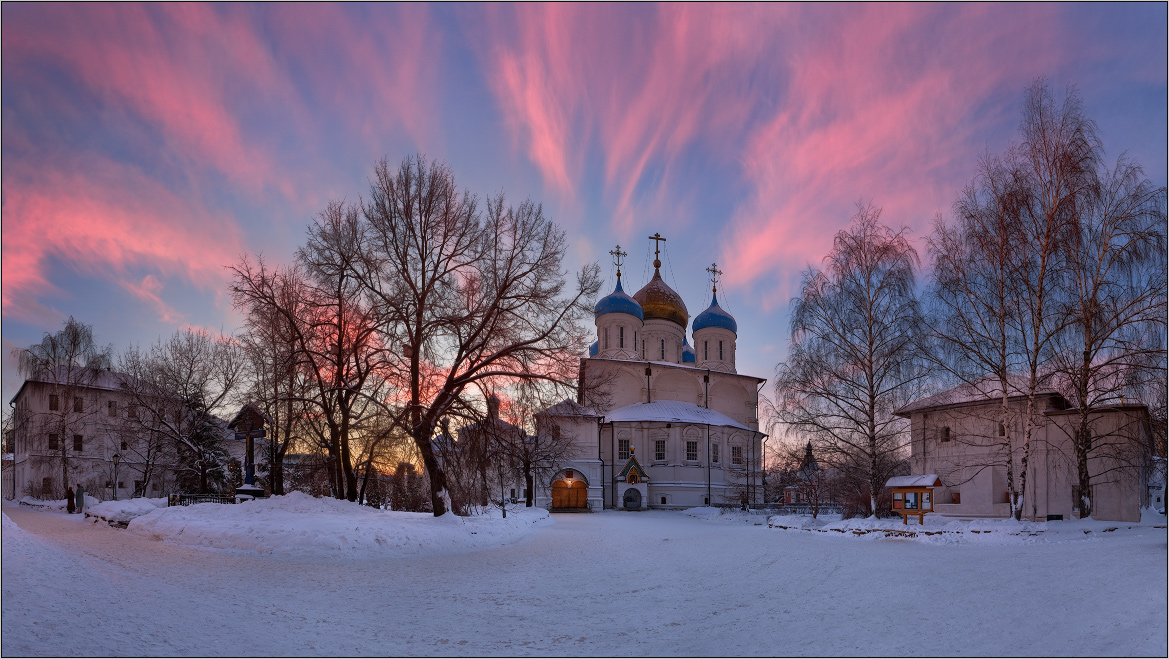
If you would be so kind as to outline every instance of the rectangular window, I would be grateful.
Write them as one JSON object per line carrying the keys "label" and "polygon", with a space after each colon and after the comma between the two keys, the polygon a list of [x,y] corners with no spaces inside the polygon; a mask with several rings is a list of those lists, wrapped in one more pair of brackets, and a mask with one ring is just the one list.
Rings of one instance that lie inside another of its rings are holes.
{"label": "rectangular window", "polygon": [[510,492],[510,498],[515,499],[516,497],[516,489],[511,487]]}
{"label": "rectangular window", "polygon": [[628,460],[630,457],[630,439],[618,439],[618,459],[623,460]]}
{"label": "rectangular window", "polygon": [[604,339],[604,348],[607,349],[609,348],[609,328],[605,328]]}
{"label": "rectangular window", "polygon": [[74,412],[79,413],[83,412],[83,399],[80,397],[75,397],[73,402],[73,406]]}
{"label": "rectangular window", "polygon": [[638,343],[637,331],[635,330],[633,334],[633,349],[636,351],[639,344]]}
{"label": "rectangular window", "polygon": [[76,433],[73,437],[73,450],[76,452],[83,452],[83,436]]}
{"label": "rectangular window", "polygon": [[566,469],[568,470],[565,470],[565,478],[568,479],[573,479],[574,477],[574,471],[570,469]]}
{"label": "rectangular window", "polygon": [[704,353],[703,357],[705,361],[709,359],[708,352],[708,341],[704,341],[703,347],[704,349]]}
{"label": "rectangular window", "polygon": [[686,461],[695,462],[698,460],[698,442],[693,440],[686,442]]}
{"label": "rectangular window", "polygon": [[624,328],[622,325],[619,329],[619,348],[624,349]]}
{"label": "rectangular window", "polygon": [[59,397],[55,394],[51,394],[49,397],[49,411],[55,411],[59,410]]}
{"label": "rectangular window", "polygon": [[1085,445],[1085,450],[1089,452],[1092,448],[1092,444],[1093,436],[1091,429],[1086,430]]}
{"label": "rectangular window", "polygon": [[712,451],[712,462],[716,464],[719,462],[719,445],[714,443],[711,447]]}
{"label": "rectangular window", "polygon": [[117,417],[117,402],[111,399],[108,403],[108,417]]}
{"label": "rectangular window", "polygon": [[145,486],[142,480],[134,480],[134,496],[140,496],[144,495],[145,491]]}
{"label": "rectangular window", "polygon": [[54,433],[50,433],[48,436],[48,446],[49,450],[58,450],[58,435]]}
{"label": "rectangular window", "polygon": [[719,359],[721,362],[724,358],[723,353],[723,342],[721,339],[719,342]]}
{"label": "rectangular window", "polygon": [[661,339],[661,354],[660,358],[663,362],[665,360],[664,341],[664,339],[665,338]]}
{"label": "rectangular window", "polygon": [[125,489],[125,486],[124,481],[119,481],[118,484],[118,489]]}
{"label": "rectangular window", "polygon": [[739,465],[743,464],[742,446],[731,446],[732,460],[732,464]]}
{"label": "rectangular window", "polygon": [[120,443],[120,450],[124,451],[128,449],[128,445],[127,441],[123,440]]}
{"label": "rectangular window", "polygon": [[52,477],[44,477],[42,480],[42,486],[41,491],[42,497],[48,497],[52,495]]}
{"label": "rectangular window", "polygon": [[947,442],[951,441],[951,430],[949,426],[943,427],[942,431],[941,442]]}
{"label": "rectangular window", "polygon": [[666,440],[655,440],[655,454],[654,459],[657,461],[666,461]]}
{"label": "rectangular window", "polygon": [[645,359],[646,351],[645,341],[643,340],[642,339],[641,346],[641,353],[642,359]]}

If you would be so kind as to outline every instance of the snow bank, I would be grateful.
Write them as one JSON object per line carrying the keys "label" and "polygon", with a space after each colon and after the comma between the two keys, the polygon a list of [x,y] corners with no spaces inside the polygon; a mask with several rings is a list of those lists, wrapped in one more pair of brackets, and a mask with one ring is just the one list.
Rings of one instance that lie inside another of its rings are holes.
{"label": "snow bank", "polygon": [[111,522],[126,523],[135,518],[167,506],[167,498],[138,498],[101,502],[91,506],[87,505],[85,511],[87,517],[99,518]]}
{"label": "snow bank", "polygon": [[348,557],[364,554],[382,556],[460,553],[515,542],[540,527],[552,524],[547,510],[518,508],[509,510],[505,520],[497,508],[477,517],[460,517],[450,514],[437,518],[430,514],[386,511],[331,498],[314,498],[298,491],[287,495],[230,504],[205,503],[182,507],[160,508],[132,519],[127,527],[130,532],[177,545],[249,552],[293,555],[342,553]]}

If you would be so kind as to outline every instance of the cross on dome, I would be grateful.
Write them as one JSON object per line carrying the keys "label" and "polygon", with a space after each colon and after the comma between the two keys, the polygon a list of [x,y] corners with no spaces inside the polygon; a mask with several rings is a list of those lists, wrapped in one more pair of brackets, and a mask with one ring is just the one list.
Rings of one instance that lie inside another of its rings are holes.
{"label": "cross on dome", "polygon": [[655,258],[654,265],[655,269],[659,269],[661,265],[660,256],[660,242],[666,241],[667,239],[660,236],[660,233],[656,232],[653,236],[649,236],[648,239],[655,241]]}
{"label": "cross on dome", "polygon": [[724,273],[722,271],[717,269],[717,263],[712,263],[712,265],[704,270],[711,274],[712,289],[712,293],[717,293],[717,284],[719,276]]}
{"label": "cross on dome", "polygon": [[617,268],[617,278],[620,279],[621,275],[620,268],[622,264],[622,259],[629,254],[622,250],[620,245],[618,244],[615,249],[609,252],[610,255],[614,256],[614,263]]}

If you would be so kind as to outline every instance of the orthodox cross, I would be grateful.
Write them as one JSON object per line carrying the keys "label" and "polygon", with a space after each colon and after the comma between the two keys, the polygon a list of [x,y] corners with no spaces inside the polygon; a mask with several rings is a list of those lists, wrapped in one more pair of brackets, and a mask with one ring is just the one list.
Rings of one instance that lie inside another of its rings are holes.
{"label": "orthodox cross", "polygon": [[620,266],[621,268],[623,257],[628,256],[627,252],[622,251],[621,247],[618,243],[615,250],[609,252],[610,255],[614,256],[614,262],[617,268],[617,278],[620,279],[621,275]]}
{"label": "orthodox cross", "polygon": [[655,268],[660,268],[661,264],[660,259],[660,242],[668,240],[660,236],[660,233],[656,232],[653,236],[649,236],[649,239],[655,241],[655,259],[654,264]]}
{"label": "orthodox cross", "polygon": [[712,293],[717,291],[717,282],[719,277],[723,272],[717,269],[717,263],[712,263],[711,267],[704,269],[711,275],[712,287]]}

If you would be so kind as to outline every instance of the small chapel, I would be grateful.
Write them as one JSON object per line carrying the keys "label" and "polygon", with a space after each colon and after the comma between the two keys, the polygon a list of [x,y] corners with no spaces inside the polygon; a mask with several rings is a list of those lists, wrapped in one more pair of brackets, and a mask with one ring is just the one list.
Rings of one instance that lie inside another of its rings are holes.
{"label": "small chapel", "polygon": [[537,432],[572,437],[572,457],[546,482],[537,485],[536,504],[556,510],[644,509],[680,509],[710,505],[760,504],[763,498],[762,439],[758,421],[759,391],[767,379],[739,373],[736,364],[737,321],[718,304],[718,264],[707,267],[711,282],[709,305],[691,321],[686,303],[661,277],[661,235],[654,234],[654,276],[631,296],[625,292],[621,274],[622,258],[627,255],[619,245],[610,253],[618,270],[614,289],[594,306],[596,340],[580,363],[578,400],[566,400],[537,414]]}

